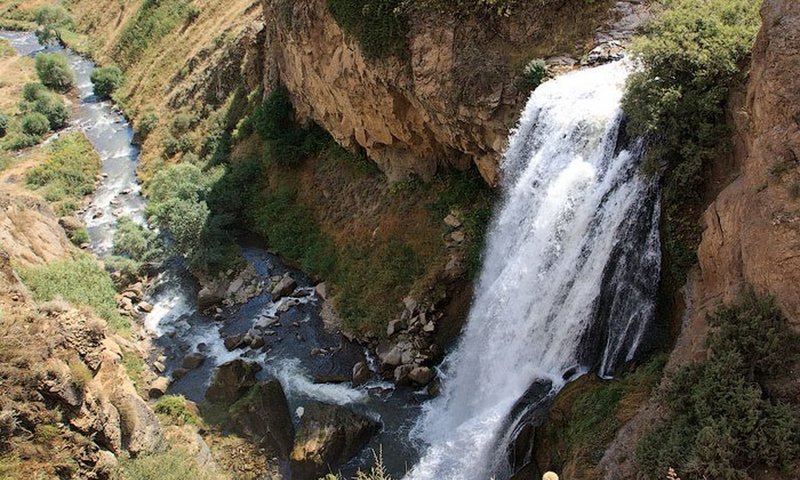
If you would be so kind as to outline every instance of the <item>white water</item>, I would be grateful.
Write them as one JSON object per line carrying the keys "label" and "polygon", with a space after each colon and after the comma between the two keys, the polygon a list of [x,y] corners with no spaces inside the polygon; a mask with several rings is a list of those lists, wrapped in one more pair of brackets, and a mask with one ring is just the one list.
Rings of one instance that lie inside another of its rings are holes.
{"label": "white water", "polygon": [[[506,453],[502,443],[508,434],[509,415],[519,399],[537,379],[552,382],[553,392],[561,387],[566,372],[583,372],[599,364],[601,373],[611,373],[619,362],[629,360],[636,351],[653,310],[652,287],[657,283],[659,253],[651,187],[635,175],[639,155],[628,151],[615,152],[621,119],[620,103],[628,68],[620,62],[561,76],[540,86],[532,95],[509,142],[503,164],[504,200],[490,228],[484,262],[467,326],[457,349],[448,357],[442,370],[444,389],[442,396],[429,403],[411,435],[428,445],[421,460],[406,478],[410,480],[489,479]],[[599,343],[600,354],[591,359],[585,359],[586,341]],[[608,319],[596,338],[591,338],[594,324],[604,313]],[[632,231],[644,220],[644,234]]]}

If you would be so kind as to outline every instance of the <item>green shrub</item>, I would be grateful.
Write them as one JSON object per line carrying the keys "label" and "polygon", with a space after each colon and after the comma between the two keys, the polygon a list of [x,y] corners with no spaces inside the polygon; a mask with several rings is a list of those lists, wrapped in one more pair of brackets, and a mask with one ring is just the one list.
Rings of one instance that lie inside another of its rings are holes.
{"label": "green shrub", "polygon": [[68,364],[70,372],[70,376],[73,383],[80,389],[84,389],[93,378],[93,374],[82,360],[76,356],[69,360]]}
{"label": "green shrub", "polygon": [[9,122],[10,120],[8,115],[4,113],[0,112],[0,138],[4,137],[7,134],[9,126]]}
{"label": "green shrub", "polygon": [[145,139],[151,132],[157,128],[159,120],[158,121],[158,116],[155,111],[150,110],[150,111],[145,112],[139,120],[137,127],[137,132],[142,139]]}
{"label": "green shrub", "polygon": [[36,93],[33,101],[22,106],[26,109],[34,111],[43,115],[47,118],[50,130],[57,130],[67,126],[70,113],[60,96],[45,90],[41,90]]}
{"label": "green shrub", "polygon": [[789,328],[772,301],[747,296],[740,304],[722,308],[716,312],[711,322],[714,327],[708,339],[710,357],[705,361],[684,367],[675,372],[663,391],[663,398],[671,413],[665,424],[641,438],[637,447],[636,458],[647,478],[658,479],[671,467],[688,478],[714,478],[727,479],[752,478],[757,469],[764,467],[787,467],[800,453],[800,429],[791,407],[779,400],[765,395],[764,380],[782,372],[782,368],[797,359],[798,337]]}
{"label": "green shrub", "polygon": [[339,26],[348,34],[354,37],[358,42],[365,56],[369,58],[377,58],[398,55],[402,56],[406,54],[407,48],[406,36],[408,32],[407,21],[400,11],[401,0],[327,0],[328,9]]}
{"label": "green shrub", "polygon": [[61,136],[52,143],[46,160],[28,171],[26,175],[26,183],[30,188],[39,189],[48,201],[55,202],[60,201],[75,204],[85,196],[93,192],[95,187],[95,179],[100,171],[101,160],[88,140],[81,132],[71,132]]}
{"label": "green shrub", "polygon": [[155,261],[160,255],[160,250],[156,234],[148,229],[136,223],[127,217],[119,217],[113,239],[113,253],[118,256],[124,256],[139,262],[148,262]]}
{"label": "green shrub", "polygon": [[134,260],[129,258],[111,255],[106,257],[103,259],[105,266],[107,272],[118,275],[119,280],[118,285],[127,285],[135,281],[136,281],[140,268],[140,264]]}
{"label": "green shrub", "polygon": [[38,112],[29,112],[22,117],[21,128],[23,133],[32,137],[37,137],[41,138],[44,135],[49,132],[50,128],[49,122],[46,116]]}
{"label": "green shrub", "polygon": [[52,42],[61,40],[61,29],[69,29],[73,27],[73,21],[65,8],[59,5],[48,5],[40,7],[35,13],[34,19],[39,27],[36,31],[36,36],[42,44],[47,44]]}
{"label": "green shrub", "polygon": [[120,62],[123,67],[127,67],[138,61],[145,52],[151,47],[158,44],[160,40],[188,19],[191,13],[191,3],[186,0],[145,0],[125,26],[114,49],[113,58]]}
{"label": "green shrub", "polygon": [[46,444],[57,438],[60,434],[60,430],[58,426],[53,424],[44,424],[42,425],[37,425],[34,431],[34,435],[37,442]]}
{"label": "green shrub", "polygon": [[101,98],[110,98],[113,93],[121,86],[123,79],[122,71],[116,65],[112,65],[93,69],[91,75],[91,81],[93,85],[94,94]]}
{"label": "green shrub", "polygon": [[200,419],[192,412],[188,408],[185,397],[178,395],[166,395],[159,398],[154,407],[155,412],[169,417],[172,421],[179,425],[189,424],[198,425],[201,423]]}
{"label": "green shrub", "polygon": [[548,74],[547,70],[547,66],[544,60],[540,59],[534,59],[525,66],[522,76],[525,87],[531,89],[537,88],[546,78]]}
{"label": "green shrub", "polygon": [[725,106],[731,86],[743,78],[739,65],[746,64],[759,24],[758,3],[751,0],[671,0],[664,2],[664,9],[647,25],[644,35],[635,40],[631,50],[643,69],[631,75],[622,105],[629,118],[629,128],[632,133],[650,137],[647,162],[649,171],[663,170],[665,175],[663,195],[663,244],[674,285],[681,285],[690,266],[696,261],[695,252],[701,234],[698,220],[704,176],[708,166],[720,148],[727,146],[720,139],[729,138],[725,118]]}
{"label": "green shrub", "polygon": [[88,231],[84,228],[80,228],[71,233],[70,239],[75,246],[80,246],[89,243],[90,239]]}
{"label": "green shrub", "polygon": [[68,91],[74,84],[74,75],[67,62],[66,58],[61,55],[54,53],[42,53],[36,56],[35,65],[37,73],[42,84],[55,90],[62,91]]}
{"label": "green shrub", "polygon": [[106,320],[111,328],[117,331],[126,331],[129,327],[129,323],[119,315],[115,299],[116,291],[109,275],[101,269],[98,263],[92,258],[86,255],[81,255],[74,259],[61,260],[42,266],[29,268],[20,272],[23,281],[32,290],[35,300],[43,302],[61,298],[76,305],[90,307],[102,318]]}
{"label": "green shrub", "polygon": [[30,147],[35,145],[42,141],[42,137],[39,135],[30,135],[20,132],[13,135],[9,135],[8,148],[12,150],[18,150]]}
{"label": "green shrub", "polygon": [[47,92],[47,88],[41,83],[37,82],[31,82],[24,85],[22,91],[23,99],[28,102],[33,102],[43,93]]}

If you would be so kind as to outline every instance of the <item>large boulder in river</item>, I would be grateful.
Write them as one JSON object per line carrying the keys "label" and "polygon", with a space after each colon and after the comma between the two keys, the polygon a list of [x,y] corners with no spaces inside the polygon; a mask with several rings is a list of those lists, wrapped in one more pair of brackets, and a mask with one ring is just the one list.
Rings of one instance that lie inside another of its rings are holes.
{"label": "large boulder in river", "polygon": [[292,450],[294,428],[286,396],[279,381],[272,379],[256,385],[249,390],[246,395],[236,402],[229,410],[232,428],[237,433],[250,440],[265,450],[268,455],[287,460]]}
{"label": "large boulder in river", "polygon": [[306,406],[295,440],[294,448],[291,455],[292,479],[297,480],[316,480],[353,458],[381,428],[378,422],[340,406],[314,402]]}
{"label": "large boulder in river", "polygon": [[224,300],[224,292],[221,292],[217,289],[205,285],[198,293],[197,301],[198,303],[198,308],[202,311],[218,304]]}
{"label": "large boulder in river", "polygon": [[262,369],[258,364],[237,359],[219,366],[216,371],[213,379],[205,395],[206,399],[212,403],[224,405],[231,405],[247,393],[256,383],[256,373]]}
{"label": "large boulder in river", "polygon": [[294,290],[297,284],[295,280],[287,273],[281,279],[275,286],[272,290],[271,294],[273,298],[273,301],[277,301],[282,298],[291,294]]}

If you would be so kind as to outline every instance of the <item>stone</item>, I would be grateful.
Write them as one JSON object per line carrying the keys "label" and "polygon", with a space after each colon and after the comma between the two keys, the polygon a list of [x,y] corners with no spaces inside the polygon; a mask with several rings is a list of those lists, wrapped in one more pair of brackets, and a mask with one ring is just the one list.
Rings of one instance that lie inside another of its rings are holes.
{"label": "stone", "polygon": [[295,280],[287,273],[281,279],[275,286],[271,292],[274,302],[282,298],[291,294],[294,290],[297,284]]}
{"label": "stone", "polygon": [[178,380],[184,377],[184,376],[190,371],[184,368],[177,368],[173,370],[172,375],[172,376],[174,380]]}
{"label": "stone", "polygon": [[234,431],[264,449],[268,457],[277,457],[287,461],[292,450],[294,434],[294,428],[286,396],[279,381],[271,379],[252,387],[242,399],[237,402],[231,413],[231,424]]}
{"label": "stone", "polygon": [[248,392],[256,383],[256,373],[262,369],[258,364],[247,362],[241,359],[237,359],[219,366],[216,370],[210,386],[206,392],[205,397],[209,402],[224,405],[231,405]]}
{"label": "stone", "polygon": [[205,285],[198,293],[198,306],[200,310],[205,310],[223,301],[223,296],[216,291]]}
{"label": "stone", "polygon": [[421,366],[419,367],[414,367],[408,374],[408,380],[413,384],[417,386],[424,386],[430,383],[434,376],[433,370],[427,367]]}
{"label": "stone", "polygon": [[406,350],[402,351],[401,358],[401,364],[408,364],[413,363],[415,356],[415,355],[414,351],[409,349],[410,350]]}
{"label": "stone", "polygon": [[315,286],[315,292],[318,298],[326,302],[328,298],[327,293],[327,286],[325,282],[321,282]]}
{"label": "stone", "polygon": [[367,417],[354,412],[345,407],[317,402],[311,402],[305,407],[296,436],[290,460],[293,480],[315,480],[329,473],[331,469],[347,462],[360,452],[374,434],[379,431],[381,425]]}
{"label": "stone", "polygon": [[367,362],[361,361],[355,364],[353,368],[352,375],[352,382],[354,386],[359,386],[367,382],[372,378],[372,374],[368,367]]}
{"label": "stone", "polygon": [[250,348],[254,349],[258,349],[263,348],[266,344],[266,342],[263,337],[259,336],[257,336],[252,339],[250,343]]}
{"label": "stone", "polygon": [[406,328],[405,322],[401,319],[397,319],[389,322],[387,329],[387,336],[392,336]]}
{"label": "stone", "polygon": [[397,347],[390,344],[380,344],[376,350],[376,354],[383,365],[394,366],[400,365],[402,357],[402,350]]}
{"label": "stone", "polygon": [[148,389],[148,395],[151,399],[155,399],[159,398],[165,394],[169,388],[170,382],[169,378],[165,377],[159,377],[151,383]]}
{"label": "stone", "polygon": [[446,225],[452,228],[457,229],[461,227],[462,226],[462,222],[452,213],[445,217],[444,222]]}
{"label": "stone", "polygon": [[423,328],[423,332],[428,333],[432,333],[435,331],[436,327],[434,321],[429,321],[431,322],[426,323]]}
{"label": "stone", "polygon": [[266,329],[274,325],[279,323],[279,319],[276,317],[263,316],[258,318],[254,324],[254,327],[257,328]]}
{"label": "stone", "polygon": [[137,309],[142,312],[146,313],[150,313],[153,309],[153,305],[147,302],[143,301],[137,305]]}
{"label": "stone", "polygon": [[465,240],[465,233],[462,231],[458,230],[451,233],[450,238],[455,242],[459,244],[463,243]]}
{"label": "stone", "polygon": [[197,368],[204,363],[206,357],[202,353],[196,352],[185,356],[182,362],[182,368],[188,370],[192,370]]}
{"label": "stone", "polygon": [[225,348],[229,351],[233,351],[237,349],[241,348],[245,346],[244,338],[246,334],[241,334],[237,335],[233,335],[226,337],[223,341]]}
{"label": "stone", "polygon": [[67,216],[59,219],[58,221],[59,225],[63,228],[65,232],[69,235],[73,234],[76,231],[86,227],[84,224],[78,217],[72,216]]}
{"label": "stone", "polygon": [[413,365],[402,365],[395,368],[394,373],[394,379],[395,383],[399,385],[406,383],[411,372],[413,371],[414,367]]}
{"label": "stone", "polygon": [[159,361],[155,361],[153,364],[153,368],[157,373],[162,374],[166,369],[165,365],[163,363]]}

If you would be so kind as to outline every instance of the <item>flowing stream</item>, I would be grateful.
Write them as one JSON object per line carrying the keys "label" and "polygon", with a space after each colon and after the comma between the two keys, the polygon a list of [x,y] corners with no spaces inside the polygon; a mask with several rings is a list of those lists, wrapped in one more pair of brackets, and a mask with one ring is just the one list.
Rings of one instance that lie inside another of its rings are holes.
{"label": "flowing stream", "polygon": [[620,102],[629,67],[618,62],[564,75],[541,85],[531,96],[516,129],[512,133],[502,166],[503,199],[490,228],[483,266],[469,318],[458,346],[442,366],[443,395],[427,404],[411,435],[428,446],[421,460],[406,477],[410,480],[427,480],[508,478],[512,474],[505,450],[521,417],[558,391],[565,382],[596,367],[605,377],[633,358],[646,336],[652,319],[660,268],[657,192],[655,186],[637,176],[641,145],[626,145],[620,134],[623,123]]}
{"label": "flowing stream", "polygon": [[[170,393],[180,394],[201,403],[216,366],[238,358],[260,363],[264,368],[260,377],[274,376],[281,381],[293,412],[311,401],[343,405],[381,421],[383,428],[361,455],[342,468],[342,473],[351,474],[359,466],[372,463],[372,449],[383,448],[388,467],[396,474],[401,474],[416,457],[416,450],[407,433],[420,411],[419,395],[409,388],[397,388],[376,378],[362,386],[353,387],[349,380],[353,365],[364,358],[364,349],[346,340],[341,334],[326,331],[320,316],[321,300],[316,297],[311,279],[283,264],[279,258],[259,247],[257,242],[244,239],[242,245],[244,257],[255,269],[264,282],[288,272],[297,280],[299,287],[292,296],[276,301],[265,291],[240,306],[224,308],[217,316],[206,315],[196,309],[198,286],[177,259],[170,260],[145,296],[154,309],[141,320],[156,347],[151,356],[151,362],[163,351],[167,368],[165,375],[180,367],[185,354],[202,352],[206,359],[202,365],[171,384]],[[133,142],[133,129],[110,101],[102,101],[93,94],[90,76],[95,66],[93,62],[58,45],[41,46],[32,32],[0,31],[0,37],[7,39],[19,54],[32,57],[41,52],[56,52],[66,57],[76,75],[76,100],[68,128],[83,131],[101,157],[103,178],[83,215],[91,240],[91,249],[99,258],[110,254],[118,217],[127,216],[144,225],[145,202],[136,179],[139,151]],[[228,351],[224,345],[224,337],[248,332],[257,322],[266,318],[272,321],[265,349]]]}

